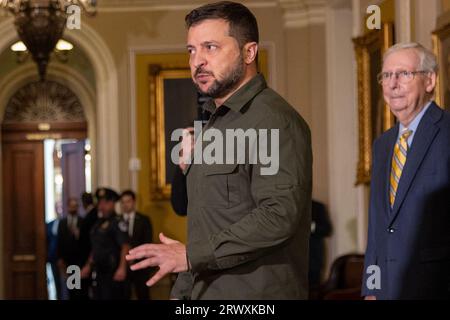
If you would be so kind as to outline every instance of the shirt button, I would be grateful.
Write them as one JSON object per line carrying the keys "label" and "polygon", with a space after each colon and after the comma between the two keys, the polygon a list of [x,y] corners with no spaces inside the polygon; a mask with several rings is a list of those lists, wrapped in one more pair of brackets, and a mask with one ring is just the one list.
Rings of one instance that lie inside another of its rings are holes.
{"label": "shirt button", "polygon": [[393,228],[389,228],[387,229],[388,233],[394,233],[395,231],[395,229]]}

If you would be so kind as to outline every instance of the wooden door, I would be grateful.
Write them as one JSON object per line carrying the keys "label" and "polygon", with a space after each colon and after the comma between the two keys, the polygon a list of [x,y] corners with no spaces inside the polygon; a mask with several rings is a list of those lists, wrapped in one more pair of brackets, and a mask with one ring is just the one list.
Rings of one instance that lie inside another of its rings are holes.
{"label": "wooden door", "polygon": [[5,269],[5,292],[8,299],[47,299],[45,266],[46,261],[45,207],[44,200],[44,170],[43,147],[42,141],[34,141],[32,142],[11,142],[3,143],[2,155],[3,153],[3,210],[4,216],[3,220],[5,239],[4,247]]}

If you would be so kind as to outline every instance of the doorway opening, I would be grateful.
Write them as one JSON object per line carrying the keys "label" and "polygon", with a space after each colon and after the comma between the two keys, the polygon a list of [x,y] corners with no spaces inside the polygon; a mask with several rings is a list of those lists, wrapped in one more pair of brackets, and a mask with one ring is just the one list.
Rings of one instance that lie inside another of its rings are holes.
{"label": "doorway opening", "polygon": [[[44,158],[45,222],[47,226],[48,255],[55,255],[57,231],[59,223],[59,219],[67,215],[67,207],[68,199],[75,198],[79,201],[79,214],[83,217],[85,213],[80,201],[82,192],[91,192],[91,146],[89,139],[46,139],[43,142]],[[64,300],[68,298],[68,292],[64,284],[66,279],[65,274],[60,270],[55,270],[55,265],[47,261],[46,267],[47,281],[47,290],[49,300],[55,300],[60,299]],[[54,261],[56,257],[51,257],[50,261]]]}
{"label": "doorway opening", "polygon": [[[11,98],[6,107],[2,126],[2,157],[3,187],[3,201],[4,261],[5,297],[9,299],[41,299],[54,298],[56,294],[55,279],[60,277],[53,277],[53,281],[48,281],[47,275],[57,267],[51,243],[51,232],[57,232],[57,225],[46,223],[57,221],[54,217],[65,215],[68,198],[73,197],[79,199],[82,192],[91,190],[91,143],[87,138],[87,124],[82,105],[77,97],[69,88],[53,81],[32,82],[19,89]],[[48,270],[47,265],[49,261],[53,266]]]}

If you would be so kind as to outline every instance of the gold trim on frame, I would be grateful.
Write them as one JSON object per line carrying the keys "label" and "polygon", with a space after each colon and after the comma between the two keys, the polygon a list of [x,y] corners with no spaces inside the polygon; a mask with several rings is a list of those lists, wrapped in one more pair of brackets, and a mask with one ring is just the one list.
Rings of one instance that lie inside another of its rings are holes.
{"label": "gold trim on frame", "polygon": [[[378,119],[372,119],[372,111],[379,105],[371,105],[373,83],[371,83],[374,74],[378,74],[381,70],[371,70],[371,55],[381,49],[381,58],[386,50],[393,44],[393,23],[384,23],[381,30],[375,30],[371,31],[365,35],[353,39],[357,66],[358,107],[359,147],[359,155],[356,178],[356,185],[370,183],[370,179],[372,160],[372,144],[375,138],[372,133],[373,131],[373,123]],[[383,132],[393,126],[395,122],[394,118],[389,108],[380,97],[383,105],[383,109],[381,117],[382,128]]]}
{"label": "gold trim on frame", "polygon": [[166,170],[165,122],[164,89],[164,81],[167,79],[191,79],[191,74],[189,69],[162,70],[158,65],[151,65],[149,71],[150,75],[149,79],[150,103],[150,168],[151,190],[152,198],[156,200],[166,200],[170,198],[171,192],[171,185],[167,183]]}
{"label": "gold trim on frame", "polygon": [[450,64],[450,50],[448,50],[449,57],[443,57],[444,52],[442,42],[450,37],[450,22],[442,27],[432,32],[432,38],[433,52],[436,56],[439,68],[437,77],[436,81],[435,96],[435,100],[438,105],[442,108],[450,108],[450,101],[446,101],[445,97],[446,89],[450,80],[448,72]]}

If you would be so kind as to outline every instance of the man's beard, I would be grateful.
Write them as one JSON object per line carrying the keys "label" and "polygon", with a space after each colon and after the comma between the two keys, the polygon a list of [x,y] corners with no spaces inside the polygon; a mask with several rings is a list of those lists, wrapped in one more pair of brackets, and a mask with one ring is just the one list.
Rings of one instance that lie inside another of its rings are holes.
{"label": "man's beard", "polygon": [[[242,55],[240,55],[237,62],[231,70],[225,74],[224,79],[221,80],[215,79],[212,85],[208,88],[206,92],[202,91],[197,83],[195,83],[198,90],[210,97],[214,99],[224,97],[235,89],[244,76],[244,64],[243,60]],[[208,73],[212,75],[212,73],[204,71],[202,68],[196,70],[195,76],[200,73]]]}

